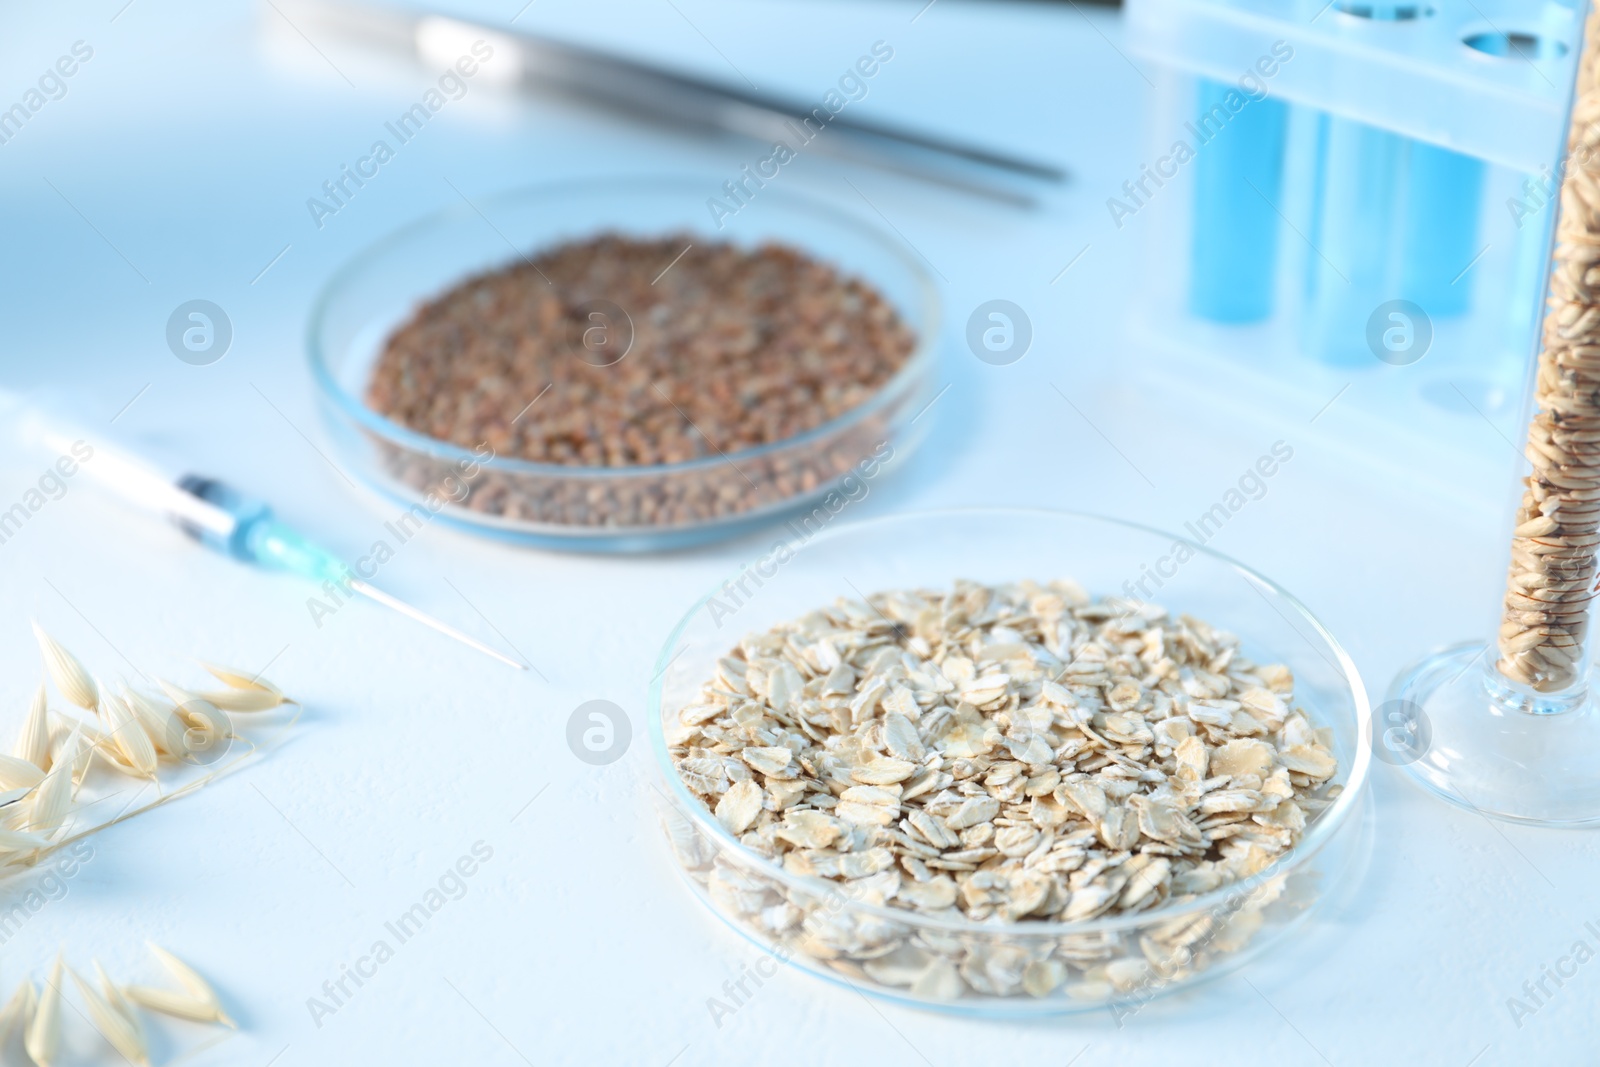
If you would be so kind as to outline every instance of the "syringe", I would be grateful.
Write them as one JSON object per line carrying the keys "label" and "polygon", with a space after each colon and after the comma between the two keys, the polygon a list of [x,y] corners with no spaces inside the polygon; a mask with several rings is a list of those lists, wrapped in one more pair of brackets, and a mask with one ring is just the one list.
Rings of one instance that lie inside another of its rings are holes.
{"label": "syringe", "polygon": [[520,670],[526,666],[372,585],[334,554],[311,541],[276,518],[271,508],[264,502],[241,493],[215,479],[189,474],[170,478],[98,435],[75,438],[70,432],[51,424],[41,412],[25,411],[17,424],[26,439],[42,443],[59,455],[80,454],[72,445],[86,442],[94,451],[82,464],[82,471],[126,501],[172,520],[200,544],[238,560],[352,590]]}

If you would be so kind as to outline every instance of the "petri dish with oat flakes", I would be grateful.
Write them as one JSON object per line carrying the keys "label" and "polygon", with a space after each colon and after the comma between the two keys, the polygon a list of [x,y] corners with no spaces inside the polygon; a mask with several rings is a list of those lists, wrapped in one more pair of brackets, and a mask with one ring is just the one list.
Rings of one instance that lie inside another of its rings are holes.
{"label": "petri dish with oat flakes", "polygon": [[316,301],[307,344],[322,413],[345,466],[383,495],[479,533],[555,548],[621,552],[666,549],[724,537],[827,506],[856,479],[881,477],[905,461],[929,426],[940,310],[936,287],[914,252],[873,224],[802,196],[767,187],[719,228],[704,206],[716,183],[682,177],[600,180],[528,189],[462,203],[414,223],[368,249],[336,274]]}
{"label": "petri dish with oat flakes", "polygon": [[[776,960],[853,990],[933,1012],[1019,1018],[1109,1010],[1119,1026],[1155,1001],[1227,973],[1306,932],[1321,911],[1351,907],[1374,840],[1365,794],[1373,727],[1364,685],[1350,657],[1308,609],[1277,584],[1209,548],[1194,546],[1146,602],[1116,599],[1185,540],[1146,527],[1082,513],[1013,509],[958,509],[839,523],[779,559],[753,560],[693,604],[662,646],[649,690],[647,724],[654,761],[651,797],[667,841],[661,861],[711,914]],[[1322,754],[1316,769],[1282,740],[1294,733]],[[1239,701],[1217,700],[1223,682],[1249,682]],[[1199,767],[1191,761],[1198,738],[1220,743]],[[1131,694],[1112,682],[1129,671],[1143,679]],[[1192,813],[1192,827],[1167,817],[1176,806]],[[1118,803],[1139,816],[1111,826]],[[1247,767],[1238,757],[1252,751],[1270,761]]]}

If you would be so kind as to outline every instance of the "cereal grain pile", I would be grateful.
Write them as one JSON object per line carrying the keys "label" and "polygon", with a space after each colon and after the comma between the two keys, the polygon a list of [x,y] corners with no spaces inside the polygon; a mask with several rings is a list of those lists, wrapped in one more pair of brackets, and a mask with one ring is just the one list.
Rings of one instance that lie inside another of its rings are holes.
{"label": "cereal grain pile", "polygon": [[846,601],[740,641],[667,738],[676,767],[691,790],[744,845],[797,873],[850,883],[853,897],[933,915],[1070,921],[1143,910],[1192,897],[1261,871],[1296,844],[1310,819],[1338,793],[1330,741],[1294,703],[1294,678],[1284,666],[1257,666],[1240,654],[1237,639],[1190,617],[1172,619],[1158,606],[1092,599],[1072,582],[986,586],[963,581],[948,593],[906,590]]}
{"label": "cereal grain pile", "polygon": [[769,244],[749,251],[684,235],[650,241],[607,235],[562,246],[466,281],[424,305],[390,338],[370,382],[367,401],[377,411],[418,432],[474,450],[486,443],[499,456],[552,464],[618,467],[671,463],[734,453],[809,431],[868,401],[904,365],[914,347],[913,335],[875,289],[789,248]]}
{"label": "cereal grain pile", "polygon": [[1498,644],[1500,672],[1539,691],[1560,691],[1581,681],[1591,604],[1595,596],[1597,547],[1600,543],[1600,286],[1600,150],[1600,10],[1589,15],[1568,140],[1567,167],[1561,189],[1553,269],[1535,386],[1536,413],[1530,422],[1525,453],[1532,467],[1516,516],[1511,559]]}

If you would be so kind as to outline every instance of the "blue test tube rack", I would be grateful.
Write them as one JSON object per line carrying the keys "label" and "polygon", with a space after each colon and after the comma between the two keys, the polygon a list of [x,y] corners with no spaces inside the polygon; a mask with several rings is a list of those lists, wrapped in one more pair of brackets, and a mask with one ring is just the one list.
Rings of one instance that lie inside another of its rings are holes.
{"label": "blue test tube rack", "polygon": [[[1178,76],[1177,117],[1203,117],[1239,85],[1240,72],[1273,71],[1247,80],[1263,89],[1195,159],[1187,220],[1187,271],[1178,305],[1193,319],[1226,327],[1278,322],[1300,351],[1329,366],[1373,365],[1368,320],[1385,301],[1410,300],[1437,323],[1481,313],[1478,303],[1493,303],[1502,348],[1513,350],[1533,329],[1546,245],[1550,175],[1563,137],[1579,21],[1571,5],[1549,0],[1475,0],[1468,2],[1413,0],[1127,0],[1128,33],[1136,55]],[[1481,231],[1486,216],[1513,247],[1492,258],[1502,278],[1475,269],[1491,243]],[[1528,187],[1503,208],[1489,200],[1489,190],[1512,185],[1508,173]],[[1485,215],[1510,209],[1512,221]],[[1310,161],[1290,166],[1293,152]]]}

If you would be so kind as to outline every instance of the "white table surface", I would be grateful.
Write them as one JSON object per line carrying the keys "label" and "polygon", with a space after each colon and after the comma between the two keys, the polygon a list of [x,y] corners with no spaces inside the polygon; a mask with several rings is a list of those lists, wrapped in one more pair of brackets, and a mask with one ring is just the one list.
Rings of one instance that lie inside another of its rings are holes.
{"label": "white table surface", "polygon": [[[1357,890],[1274,955],[1198,991],[1161,1000],[1119,1029],[1105,1013],[1034,1024],[967,1021],[878,1004],[788,970],[719,1028],[705,1004],[755,953],[699,907],[671,869],[646,796],[645,691],[657,651],[678,616],[755,542],[654,557],[586,558],[487,544],[433,524],[384,569],[385,584],[487,640],[515,645],[540,672],[518,675],[380,609],[352,608],[315,628],[302,585],[232,565],[75,487],[0,548],[0,735],[19,722],[39,667],[26,624],[36,615],[98,671],[182,671],[186,656],[260,665],[308,707],[292,741],[241,775],[96,837],[94,859],[0,951],[0,983],[41,974],[59,943],[78,963],[98,954],[114,973],[140,973],[145,936],[167,943],[217,981],[244,1030],[188,1062],[246,1064],[422,1063],[1447,1064],[1592,1063],[1600,963],[1590,964],[1519,1028],[1505,1004],[1599,919],[1600,838],[1499,825],[1428,799],[1391,767],[1374,769],[1374,851]],[[921,1],[535,0],[516,24],[731,77],[731,64],[765,87],[816,96],[877,38],[897,50],[859,110],[1062,160],[1075,180],[1037,212],[1022,214],[881,174],[802,157],[782,181],[866,213],[846,174],[946,279],[945,381],[933,438],[901,474],[872,491],[861,516],[946,505],[1081,507],[1175,528],[1203,509],[1276,439],[1293,442],[1296,458],[1216,543],[1296,591],[1351,650],[1375,696],[1419,651],[1488,629],[1502,571],[1506,475],[1493,448],[1438,464],[1415,480],[1358,419],[1387,381],[1367,372],[1312,426],[1321,399],[1219,406],[1151,382],[1160,355],[1130,346],[1125,329],[1151,234],[1111,228],[1102,202],[1139,163],[1150,90],[1129,60],[1116,13],[1067,5],[939,2],[913,22]],[[542,100],[506,98],[473,87],[319,232],[303,202],[425,86],[424,71],[313,48],[268,7],[99,1],[9,9],[0,17],[0,97],[8,102],[79,38],[95,56],[0,154],[0,315],[4,386],[69,388],[105,419],[140,394],[118,424],[165,441],[346,551],[362,551],[395,509],[350,489],[326,461],[300,337],[314,293],[343,260],[401,222],[469,196],[562,176],[685,169],[723,175],[751,157],[745,143],[696,143]],[[494,856],[421,934],[319,1028],[305,1003],[478,840]],[[1032,352],[1007,368],[978,363],[960,340],[967,313],[994,296],[1023,304],[1036,329]],[[196,296],[222,304],[236,331],[227,358],[207,368],[179,363],[162,340],[168,313]],[[636,741],[622,761],[597,769],[574,759],[563,741],[569,712],[596,697],[627,709]],[[163,1026],[158,1060],[185,1054],[205,1033]],[[37,473],[11,458],[0,491],[8,504]],[[1092,251],[1055,285],[1050,281],[1086,243]],[[1051,384],[1073,396],[1094,427],[1065,406]],[[519,2],[478,6],[505,21]]]}

